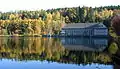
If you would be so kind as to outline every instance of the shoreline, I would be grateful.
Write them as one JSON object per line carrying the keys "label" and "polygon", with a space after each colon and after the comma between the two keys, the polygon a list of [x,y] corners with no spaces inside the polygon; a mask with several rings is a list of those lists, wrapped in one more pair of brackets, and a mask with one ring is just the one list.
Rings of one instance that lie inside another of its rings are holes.
{"label": "shoreline", "polygon": [[42,35],[0,35],[0,37],[42,37]]}
{"label": "shoreline", "polygon": [[68,38],[66,37],[71,38],[80,37],[93,38],[109,38],[111,36],[107,35],[109,36],[69,36],[57,35],[0,35],[0,37],[57,37],[55,38],[59,37]]}

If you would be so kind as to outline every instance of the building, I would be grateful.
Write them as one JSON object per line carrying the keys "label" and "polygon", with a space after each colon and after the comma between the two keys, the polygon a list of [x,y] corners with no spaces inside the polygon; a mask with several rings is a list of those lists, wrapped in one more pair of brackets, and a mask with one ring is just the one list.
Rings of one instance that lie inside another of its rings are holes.
{"label": "building", "polygon": [[62,28],[61,35],[64,36],[108,36],[108,30],[106,26],[102,23],[73,23],[71,24],[67,24]]}

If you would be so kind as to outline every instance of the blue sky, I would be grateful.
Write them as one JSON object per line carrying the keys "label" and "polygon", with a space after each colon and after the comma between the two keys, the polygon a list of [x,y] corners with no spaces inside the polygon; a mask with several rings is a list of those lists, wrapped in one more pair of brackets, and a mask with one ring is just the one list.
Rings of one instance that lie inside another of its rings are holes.
{"label": "blue sky", "polygon": [[69,7],[84,6],[90,6],[94,7],[97,6],[95,7],[101,6],[116,5],[120,5],[120,0],[0,0],[0,11],[7,11],[22,10],[32,10],[45,9],[58,8]]}

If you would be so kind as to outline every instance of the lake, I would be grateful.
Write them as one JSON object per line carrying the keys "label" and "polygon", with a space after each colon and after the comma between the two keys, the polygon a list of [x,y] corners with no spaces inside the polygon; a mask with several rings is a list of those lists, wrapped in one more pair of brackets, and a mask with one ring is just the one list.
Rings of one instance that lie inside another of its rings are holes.
{"label": "lake", "polygon": [[[106,38],[90,38],[80,37],[72,38],[68,37],[64,38],[51,38],[33,37],[0,37],[0,69],[117,69],[119,66],[118,64],[114,64],[113,58],[109,56],[109,54],[105,51],[108,46],[108,39]],[[114,67],[117,65],[118,67]]]}

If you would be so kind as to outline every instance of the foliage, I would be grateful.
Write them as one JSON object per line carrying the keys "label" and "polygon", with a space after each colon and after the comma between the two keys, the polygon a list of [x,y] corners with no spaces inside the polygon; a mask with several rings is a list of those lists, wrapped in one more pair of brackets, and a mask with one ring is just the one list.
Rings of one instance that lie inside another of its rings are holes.
{"label": "foliage", "polygon": [[115,38],[117,37],[117,35],[114,30],[113,27],[109,27],[109,35]]}
{"label": "foliage", "polygon": [[[23,34],[28,35],[34,35],[49,34],[54,34],[56,33],[54,32],[59,33],[61,29],[61,25],[65,23],[64,22],[62,15],[61,17],[60,14],[58,11],[52,14],[50,13],[45,13],[44,16],[46,16],[46,20],[45,17],[41,18],[42,17],[37,18],[36,16],[33,20],[32,18],[30,19],[26,18],[25,14],[23,15],[16,14],[14,15],[15,14],[10,14],[9,17],[9,19],[5,20],[0,20],[0,35],[6,35],[4,34],[13,35],[17,35],[15,34],[21,35],[25,35]],[[20,17],[18,19],[18,16],[22,16]],[[7,31],[7,33],[3,33],[6,31]]]}
{"label": "foliage", "polygon": [[120,24],[120,15],[117,15],[113,17],[111,23],[112,21],[112,26],[114,29],[114,30],[117,35],[120,35],[120,26],[119,28]]}
{"label": "foliage", "polygon": [[[22,35],[32,35],[49,34],[53,35],[55,34],[59,34],[59,33],[61,30],[63,24],[66,23],[89,23],[87,22],[92,23],[102,22],[104,21],[107,27],[108,26],[109,28],[110,24],[109,20],[115,15],[119,14],[120,12],[120,7],[119,5],[117,6],[112,6],[96,7],[95,8],[89,7],[85,7],[87,6],[80,7],[64,8],[51,9],[45,10],[39,10],[33,11],[21,10],[13,12],[1,12],[0,15],[0,35],[8,34],[9,35],[17,35],[15,34]],[[7,32],[7,33],[5,32],[6,30]],[[4,34],[3,32],[4,30]]]}
{"label": "foliage", "polygon": [[112,54],[116,54],[116,53],[118,49],[118,47],[116,43],[115,42],[111,43],[111,44],[108,49],[108,51]]}

